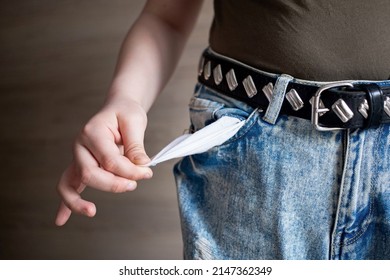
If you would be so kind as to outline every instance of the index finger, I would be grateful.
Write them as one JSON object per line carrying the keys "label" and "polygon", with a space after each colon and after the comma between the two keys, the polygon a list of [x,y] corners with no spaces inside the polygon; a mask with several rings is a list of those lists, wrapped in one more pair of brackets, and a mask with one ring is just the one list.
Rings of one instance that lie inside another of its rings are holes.
{"label": "index finger", "polygon": [[85,186],[79,180],[78,181],[74,161],[63,173],[58,184],[57,189],[62,199],[61,203],[57,212],[56,220],[56,224],[60,226],[66,223],[70,216],[72,211],[83,214],[87,216],[92,217],[96,214],[96,206],[91,202],[85,200],[81,198],[80,193],[84,190]]}

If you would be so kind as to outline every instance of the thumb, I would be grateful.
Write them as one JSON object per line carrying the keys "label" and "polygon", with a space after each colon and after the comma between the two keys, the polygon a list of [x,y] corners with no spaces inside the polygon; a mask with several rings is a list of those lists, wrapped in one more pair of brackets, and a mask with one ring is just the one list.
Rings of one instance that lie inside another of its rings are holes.
{"label": "thumb", "polygon": [[144,137],[146,126],[146,121],[141,121],[137,118],[131,119],[129,118],[119,123],[121,132],[124,149],[124,155],[132,162],[137,165],[144,165],[150,162],[150,158],[148,156],[145,151],[144,144]]}
{"label": "thumb", "polygon": [[150,159],[146,153],[143,145],[142,142],[133,142],[126,145],[125,143],[124,148],[124,154],[128,159],[129,157],[130,161],[137,165],[144,165],[150,162]]}

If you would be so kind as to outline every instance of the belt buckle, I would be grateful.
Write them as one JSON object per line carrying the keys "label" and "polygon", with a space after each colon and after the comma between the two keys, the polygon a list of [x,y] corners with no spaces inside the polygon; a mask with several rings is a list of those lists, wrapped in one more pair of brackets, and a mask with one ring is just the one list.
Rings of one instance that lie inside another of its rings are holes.
{"label": "belt buckle", "polygon": [[327,108],[321,108],[320,105],[320,99],[322,92],[333,88],[349,86],[347,87],[353,87],[353,84],[351,82],[343,81],[341,82],[336,82],[330,83],[320,87],[315,94],[313,98],[311,116],[311,121],[313,125],[317,131],[335,131],[342,130],[345,128],[333,127],[325,127],[320,125],[319,122],[319,117],[321,113],[325,113],[329,111],[329,109]]}

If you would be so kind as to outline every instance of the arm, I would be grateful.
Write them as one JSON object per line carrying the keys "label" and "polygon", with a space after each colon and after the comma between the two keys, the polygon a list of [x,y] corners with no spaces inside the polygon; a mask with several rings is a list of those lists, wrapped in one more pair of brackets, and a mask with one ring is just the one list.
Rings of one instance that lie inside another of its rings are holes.
{"label": "arm", "polygon": [[81,198],[80,194],[87,185],[100,190],[112,192],[122,192],[135,190],[137,180],[150,178],[153,172],[148,168],[139,166],[149,161],[144,149],[143,143],[147,120],[146,114],[157,96],[169,79],[179,59],[185,44],[193,27],[201,6],[202,0],[148,0],[141,14],[128,33],[122,46],[114,76],[106,101],[103,107],[84,127],[74,144],[73,161],[63,173],[57,187],[62,200],[56,219],[56,225],[62,225],[66,223],[73,211],[91,217],[95,216],[96,208],[94,204]]}
{"label": "arm", "polygon": [[131,93],[131,98],[144,107],[145,111],[149,109],[155,98],[167,82],[173,71],[179,59],[185,44],[196,20],[202,1],[198,0],[149,0],[146,5],[140,16],[128,33],[121,50],[118,63],[116,68],[115,75],[109,97],[128,95]]}

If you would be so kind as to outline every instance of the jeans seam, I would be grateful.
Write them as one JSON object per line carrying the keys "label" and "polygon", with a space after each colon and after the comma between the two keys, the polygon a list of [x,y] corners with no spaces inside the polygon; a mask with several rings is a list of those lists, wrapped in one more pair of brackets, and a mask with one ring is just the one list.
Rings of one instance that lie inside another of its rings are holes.
{"label": "jeans seam", "polygon": [[[354,243],[361,238],[361,237],[365,232],[367,229],[370,222],[366,222],[368,223],[356,233],[354,237],[349,239],[345,242],[341,242],[339,245],[339,247],[344,247],[350,245]],[[370,211],[369,216],[371,216],[371,204],[370,207]]]}
{"label": "jeans seam", "polygon": [[[345,242],[341,242],[338,246],[339,247],[344,247],[352,244],[359,240],[366,231],[370,224],[371,224],[373,217],[373,201],[374,201],[373,197],[375,192],[374,192],[376,184],[371,181],[375,179],[375,177],[372,177],[370,184],[369,206],[369,212],[367,216],[366,223],[355,235],[353,238],[348,238]],[[378,149],[378,147],[377,149],[378,144],[376,141],[375,145],[374,150],[377,154]],[[374,165],[375,165],[374,169],[376,169],[376,161],[374,161]],[[383,126],[380,128],[382,132],[383,130]]]}
{"label": "jeans seam", "polygon": [[332,233],[331,255],[330,256],[333,260],[336,255],[339,257],[340,253],[336,254],[336,248],[340,248],[341,243],[339,241],[342,233],[338,233],[338,224],[341,219],[341,210],[342,200],[344,192],[344,185],[346,173],[346,170],[349,163],[349,158],[348,156],[350,148],[350,137],[349,135],[350,131],[348,130],[344,133],[346,141],[343,144],[345,148],[345,151],[343,157],[343,168],[341,182],[339,187],[339,191],[337,209],[336,215],[334,223],[334,229]]}
{"label": "jeans seam", "polygon": [[[357,241],[364,233],[365,232],[372,221],[373,217],[373,207],[374,199],[373,197],[375,192],[376,184],[372,182],[375,178],[376,177],[372,177],[373,179],[371,180],[370,185],[370,199],[369,206],[370,204],[369,212],[367,216],[368,217],[366,225],[361,229],[355,237],[347,240],[347,242],[341,243],[340,246],[345,246],[350,245]],[[376,142],[375,145],[374,151],[376,151],[376,154],[378,150],[377,145],[378,147],[378,142]],[[380,129],[379,135],[383,130],[383,125]],[[374,161],[374,165],[375,165],[374,169],[378,169],[376,167],[376,161]]]}
{"label": "jeans seam", "polygon": [[[372,185],[370,188],[370,199],[369,204],[370,206],[369,211],[365,225],[356,233],[354,237],[347,239],[346,240],[346,241],[341,243],[341,247],[350,245],[354,243],[363,235],[371,221],[370,222],[372,215],[371,195],[371,191]],[[364,153],[362,153],[362,157],[360,161],[360,165],[362,165],[363,160],[364,162],[363,156],[364,158]],[[364,144],[366,140],[366,139],[364,136],[362,145],[364,148]],[[360,177],[359,180],[358,185],[360,185],[361,184]]]}

